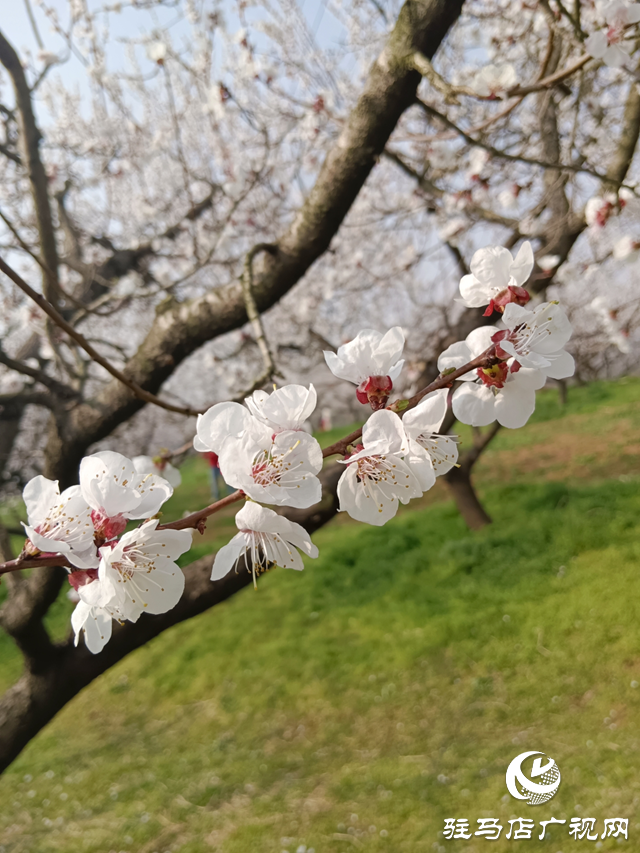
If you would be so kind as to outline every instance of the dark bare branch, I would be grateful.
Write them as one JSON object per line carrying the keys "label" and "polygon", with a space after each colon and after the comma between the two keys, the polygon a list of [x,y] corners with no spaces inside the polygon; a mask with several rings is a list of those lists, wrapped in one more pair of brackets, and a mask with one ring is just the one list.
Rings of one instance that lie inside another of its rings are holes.
{"label": "dark bare branch", "polygon": [[58,258],[55,234],[49,196],[47,175],[40,154],[40,146],[41,136],[32,107],[31,94],[21,62],[14,48],[0,31],[0,61],[6,69],[12,81],[18,110],[21,140],[23,146],[25,165],[27,169],[36,216],[42,257],[48,271],[43,273],[43,291],[46,297],[53,305],[57,305],[59,299]]}

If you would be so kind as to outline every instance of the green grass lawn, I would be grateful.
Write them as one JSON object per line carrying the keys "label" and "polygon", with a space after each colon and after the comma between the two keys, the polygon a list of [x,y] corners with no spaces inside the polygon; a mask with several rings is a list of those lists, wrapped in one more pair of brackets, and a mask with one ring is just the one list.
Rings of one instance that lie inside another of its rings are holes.
{"label": "green grass lawn", "polygon": [[[132,655],[77,697],[30,745],[0,780],[0,853],[206,853],[311,853],[516,850],[577,851],[596,849],[595,842],[573,841],[566,826],[551,826],[548,839],[524,841],[445,841],[439,834],[447,817],[478,819],[598,817],[629,817],[631,850],[640,840],[640,751],[640,382],[630,379],[571,390],[569,404],[561,409],[554,392],[544,393],[532,423],[518,432],[503,431],[478,465],[477,483],[495,524],[469,534],[441,485],[381,529],[352,524],[341,516],[314,536],[321,555],[302,574],[277,570],[221,606],[170,631]],[[538,749],[556,758],[563,780],[555,799],[533,809],[510,798],[503,775],[513,756]],[[167,516],[198,508],[207,497],[206,465],[191,459]],[[5,685],[18,673],[19,663],[8,638],[0,638],[0,679]],[[204,553],[234,530],[230,511],[196,548]],[[71,604],[62,599],[49,620],[55,634],[63,634]],[[597,850],[619,849],[609,838]]]}

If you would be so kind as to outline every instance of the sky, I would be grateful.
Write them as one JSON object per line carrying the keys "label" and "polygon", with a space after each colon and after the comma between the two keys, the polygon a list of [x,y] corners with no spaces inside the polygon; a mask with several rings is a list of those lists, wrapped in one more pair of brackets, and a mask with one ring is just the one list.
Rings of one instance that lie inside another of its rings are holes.
{"label": "sky", "polygon": [[[28,10],[29,4],[40,36],[46,50],[66,57],[67,49],[62,38],[55,33],[47,17],[33,0],[1,0],[0,28],[22,57],[27,51],[34,57],[38,54],[39,46],[29,19]],[[111,42],[114,47],[120,38],[148,34],[154,17],[159,27],[176,20],[175,10],[163,9],[154,11],[138,10],[124,4],[125,8],[118,14],[110,14],[109,19]],[[328,9],[326,0],[297,0],[320,47],[335,45],[343,36],[344,30]],[[68,84],[86,86],[86,74],[78,57],[71,55],[66,63],[56,67],[55,72]],[[225,17],[227,30],[231,32],[240,29],[241,24],[235,12],[235,3],[223,0],[221,6]],[[48,6],[56,10],[64,27],[69,19],[69,0],[48,0]],[[102,0],[85,0],[91,10],[107,4]],[[215,5],[207,0],[198,0],[201,6]],[[182,26],[186,32],[186,26],[179,24],[173,31],[176,35]],[[110,59],[118,53],[110,51]],[[115,6],[116,0],[109,4]]]}

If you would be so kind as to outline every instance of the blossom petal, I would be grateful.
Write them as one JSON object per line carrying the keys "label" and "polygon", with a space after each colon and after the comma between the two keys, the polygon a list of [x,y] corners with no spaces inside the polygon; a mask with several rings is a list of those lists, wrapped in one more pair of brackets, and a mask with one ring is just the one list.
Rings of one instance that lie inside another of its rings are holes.
{"label": "blossom petal", "polygon": [[492,297],[496,295],[499,291],[498,287],[480,282],[473,274],[468,274],[461,277],[459,288],[462,299],[462,303],[467,307],[473,308],[488,305]]}
{"label": "blossom petal", "polygon": [[82,459],[80,466],[80,487],[85,501],[93,510],[102,510],[110,517],[120,514],[125,514],[134,509],[140,504],[140,496],[131,485],[138,479],[132,461],[121,454],[111,451],[102,451]]}
{"label": "blossom petal", "polygon": [[620,44],[610,45],[604,52],[602,59],[608,67],[615,68],[622,68],[629,62],[629,51],[632,49],[632,45],[627,45],[625,42]]}
{"label": "blossom petal", "polygon": [[[473,357],[468,345],[465,341],[459,341],[449,346],[445,351],[441,353],[438,359],[437,365],[440,372],[451,369],[457,369],[463,366],[474,358]],[[470,379],[476,378],[471,375]],[[466,378],[463,375],[462,379]]]}
{"label": "blossom petal", "polygon": [[421,433],[437,433],[446,415],[447,407],[448,389],[444,388],[428,393],[415,408],[409,411],[404,415],[403,422],[406,432],[414,438]]}
{"label": "blossom petal", "polygon": [[508,286],[511,274],[510,269],[514,260],[510,251],[504,247],[494,246],[488,246],[475,251],[470,264],[470,271],[480,283],[486,286],[496,287],[500,291]]}
{"label": "blossom petal", "polygon": [[564,350],[562,350],[557,353],[549,354],[550,366],[543,369],[547,376],[554,379],[564,379],[573,376],[575,372],[575,361],[571,354]]}
{"label": "blossom petal", "polygon": [[495,404],[495,416],[499,423],[504,427],[513,429],[523,427],[535,410],[535,391],[531,384],[519,381],[507,384],[496,397]]}
{"label": "blossom petal", "polygon": [[355,460],[363,454],[368,455],[378,455],[402,453],[406,452],[408,447],[406,435],[401,420],[397,414],[384,409],[375,412],[371,415],[363,427],[363,444],[366,450],[354,455]]}
{"label": "blossom petal", "polygon": [[454,391],[452,402],[453,413],[460,422],[476,427],[485,426],[496,420],[495,407],[495,397],[491,388],[475,384],[464,384]]}
{"label": "blossom petal", "polygon": [[84,631],[85,645],[92,654],[97,654],[102,650],[111,637],[112,631],[112,618],[107,612],[99,608],[92,607],[81,600],[72,613],[71,622],[75,635],[75,645],[78,645],[81,632]]}
{"label": "blossom petal", "polygon": [[425,492],[432,488],[436,481],[436,476],[430,455],[419,443],[411,439],[410,444],[410,453],[407,458],[409,466],[419,482],[422,492]]}
{"label": "blossom petal", "polygon": [[530,241],[525,241],[519,250],[511,265],[510,270],[511,278],[515,280],[515,286],[522,286],[529,280],[534,263],[534,257],[532,247]]}
{"label": "blossom petal", "polygon": [[270,394],[263,391],[257,391],[245,401],[254,417],[266,424],[275,431],[292,430],[299,430],[308,419],[316,407],[317,399],[317,394],[313,384],[308,387],[291,384],[275,390]]}
{"label": "blossom petal", "polygon": [[60,494],[58,481],[52,481],[41,475],[31,479],[25,486],[23,490],[23,499],[26,506],[29,523],[34,526],[41,522],[47,515],[50,508],[55,504],[59,502]]}
{"label": "blossom petal", "polygon": [[398,507],[398,497],[387,497],[380,489],[372,492],[366,491],[357,480],[357,466],[349,465],[338,482],[337,493],[339,501],[339,511],[345,511],[356,520],[376,526],[382,526],[396,515]]}
{"label": "blossom petal", "polygon": [[210,451],[220,455],[227,441],[231,439],[240,439],[246,432],[255,428],[257,423],[248,410],[240,404],[233,402],[223,402],[215,405],[208,409],[206,413],[198,416],[197,429],[198,447],[194,441],[194,446],[199,452]]}
{"label": "blossom petal", "polygon": [[427,446],[427,451],[431,457],[436,477],[446,474],[457,462],[459,453],[457,441],[453,437],[446,435],[432,436],[430,443]]}
{"label": "blossom petal", "polygon": [[591,34],[584,42],[585,49],[589,55],[597,59],[601,59],[603,58],[608,47],[608,43],[606,35],[604,31],[598,31]]}
{"label": "blossom petal", "polygon": [[238,533],[231,539],[229,543],[221,548],[217,553],[214,560],[211,576],[212,581],[220,580],[228,575],[236,564],[238,559],[246,550],[249,545],[249,536],[244,533]]}

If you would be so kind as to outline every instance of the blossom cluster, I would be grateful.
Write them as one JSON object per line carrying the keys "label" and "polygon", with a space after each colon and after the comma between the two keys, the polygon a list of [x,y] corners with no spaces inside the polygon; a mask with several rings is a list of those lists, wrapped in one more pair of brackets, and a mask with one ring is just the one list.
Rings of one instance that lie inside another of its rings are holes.
{"label": "blossom cluster", "polygon": [[[440,354],[440,379],[411,398],[389,402],[403,369],[404,332],[397,326],[384,333],[366,328],[335,352],[324,352],[327,366],[335,376],[356,385],[356,398],[372,410],[361,431],[333,446],[330,456],[339,453],[343,470],[337,486],[339,509],[358,521],[380,526],[395,516],[399,507],[429,490],[458,460],[458,437],[440,433],[449,409],[458,421],[478,428],[496,422],[508,428],[523,427],[535,408],[535,393],[549,378],[562,379],[574,374],[574,359],[564,348],[571,335],[571,324],[557,301],[532,305],[526,286],[535,265],[531,244],[524,243],[514,258],[506,248],[489,247],[478,250],[459,286],[461,303],[470,308],[483,308],[487,324],[495,314],[499,325],[482,325]],[[107,450],[81,460],[79,483],[60,494],[57,483],[38,476],[23,491],[28,514],[26,555],[64,556],[71,570],[69,578],[79,600],[71,621],[77,638],[84,632],[86,645],[93,653],[101,650],[111,635],[113,620],[135,622],[143,612],[159,614],[177,605],[186,581],[175,560],[191,547],[192,531],[159,524],[158,512],[180,481],[180,474],[167,461],[141,457],[132,460]],[[325,455],[308,424],[318,401],[315,387],[291,384],[269,391],[257,390],[242,403],[222,401],[198,417],[194,449],[215,454],[224,481],[236,490],[230,501],[246,500],[236,516],[237,534],[216,555],[211,578],[219,581],[243,563],[254,577],[274,566],[302,570],[302,555],[314,558],[319,552],[304,528],[281,514],[282,508],[308,509],[322,498],[320,474]],[[194,516],[200,521],[221,507],[217,502]],[[142,525],[126,531],[132,519],[143,519]]]}
{"label": "blossom cluster", "polygon": [[[25,547],[26,554],[48,556],[63,555],[72,568],[68,578],[79,599],[71,620],[77,643],[83,631],[86,645],[92,653],[100,652],[111,636],[112,620],[136,622],[143,612],[163,613],[175,606],[182,595],[186,579],[174,561],[191,547],[192,531],[158,529],[158,519],[153,517],[174,491],[168,480],[148,470],[147,456],[132,460],[116,452],[105,451],[83,458],[80,468],[80,483],[60,492],[58,483],[41,476],[31,479],[23,491],[28,520],[24,527],[28,537]],[[134,519],[146,519],[141,526],[125,532],[128,522]]]}

